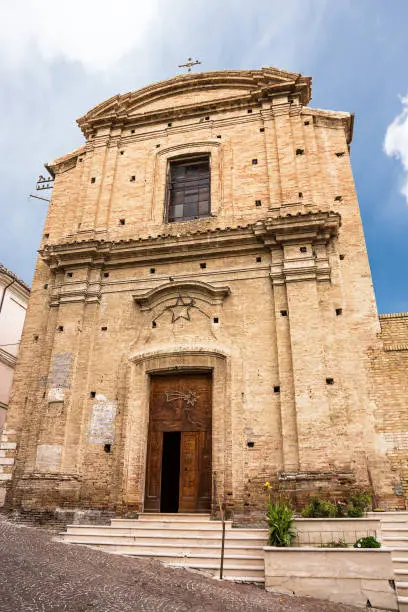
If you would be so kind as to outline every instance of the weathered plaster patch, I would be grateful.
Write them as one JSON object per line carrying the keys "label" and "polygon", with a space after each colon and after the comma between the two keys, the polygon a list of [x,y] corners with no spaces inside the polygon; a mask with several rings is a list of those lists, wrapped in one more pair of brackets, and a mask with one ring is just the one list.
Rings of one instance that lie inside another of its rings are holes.
{"label": "weathered plaster patch", "polygon": [[36,470],[42,472],[47,472],[58,471],[60,467],[62,446],[58,444],[44,444],[42,445],[38,445],[37,449],[36,464]]}

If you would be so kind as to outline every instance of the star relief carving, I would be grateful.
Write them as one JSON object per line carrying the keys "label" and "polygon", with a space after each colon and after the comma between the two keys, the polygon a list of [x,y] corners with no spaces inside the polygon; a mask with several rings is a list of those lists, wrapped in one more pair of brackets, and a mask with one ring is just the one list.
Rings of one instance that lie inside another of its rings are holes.
{"label": "star relief carving", "polygon": [[188,297],[184,297],[179,294],[176,301],[174,305],[168,307],[172,314],[172,324],[179,319],[183,318],[189,321],[190,319],[190,310],[195,304],[194,299]]}

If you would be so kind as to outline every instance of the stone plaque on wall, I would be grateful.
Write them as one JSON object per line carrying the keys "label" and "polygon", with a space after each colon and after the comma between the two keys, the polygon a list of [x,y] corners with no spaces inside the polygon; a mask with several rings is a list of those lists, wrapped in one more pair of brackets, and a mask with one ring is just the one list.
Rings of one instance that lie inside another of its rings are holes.
{"label": "stone plaque on wall", "polygon": [[115,439],[115,422],[117,403],[116,401],[100,400],[92,405],[89,427],[88,430],[88,441],[94,443],[113,444]]}
{"label": "stone plaque on wall", "polygon": [[72,352],[66,352],[64,353],[59,353],[54,355],[51,368],[50,376],[48,381],[49,387],[54,388],[69,388],[70,384],[71,363],[72,359]]}

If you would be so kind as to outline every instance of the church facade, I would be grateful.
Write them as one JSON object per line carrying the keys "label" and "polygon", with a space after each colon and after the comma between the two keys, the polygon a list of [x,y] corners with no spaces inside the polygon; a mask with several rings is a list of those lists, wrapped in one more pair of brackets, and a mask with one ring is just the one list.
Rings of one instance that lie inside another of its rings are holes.
{"label": "church facade", "polygon": [[38,258],[2,448],[10,463],[2,484],[7,488],[6,507],[28,512],[53,512],[58,508],[116,512],[215,512],[219,498],[237,515],[258,513],[265,507],[264,481],[289,492],[300,506],[315,491],[340,497],[354,490],[372,489],[378,506],[404,509],[407,496],[408,421],[406,369],[408,352],[408,315],[378,315],[349,155],[354,120],[350,113],[319,110],[308,106],[311,96],[311,78],[272,68],[251,71],[224,71],[182,75],[100,103],[78,121],[87,143],[46,166],[55,181]]}

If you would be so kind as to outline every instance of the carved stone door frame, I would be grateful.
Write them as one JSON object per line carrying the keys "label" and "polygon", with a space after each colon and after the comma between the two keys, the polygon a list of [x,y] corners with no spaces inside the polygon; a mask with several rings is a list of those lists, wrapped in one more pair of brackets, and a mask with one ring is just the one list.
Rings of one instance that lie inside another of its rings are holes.
{"label": "carved stone door frame", "polygon": [[142,353],[131,356],[128,374],[128,393],[124,417],[124,455],[122,488],[123,492],[122,502],[124,506],[133,508],[139,512],[143,511],[144,503],[149,415],[150,375],[158,373],[170,373],[193,370],[212,371],[212,466],[213,476],[216,480],[218,495],[223,495],[224,491],[232,489],[232,427],[230,386],[230,358],[224,353],[216,349],[195,349],[186,347],[178,350],[165,350]]}

